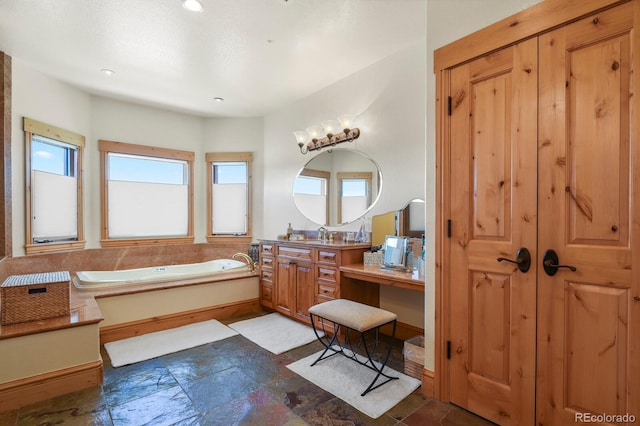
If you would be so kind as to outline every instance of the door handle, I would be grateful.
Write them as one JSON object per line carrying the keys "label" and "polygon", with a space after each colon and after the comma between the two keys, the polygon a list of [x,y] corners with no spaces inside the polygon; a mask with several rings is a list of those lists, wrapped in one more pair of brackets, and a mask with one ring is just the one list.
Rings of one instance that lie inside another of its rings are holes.
{"label": "door handle", "polygon": [[497,260],[499,262],[505,261],[516,264],[521,272],[526,273],[530,269],[531,263],[531,256],[529,251],[526,247],[522,247],[516,251],[516,260],[512,260],[507,258],[502,257],[498,257]]}
{"label": "door handle", "polygon": [[544,253],[543,260],[543,267],[548,276],[552,276],[556,274],[559,268],[566,268],[574,272],[578,270],[576,267],[569,265],[560,265],[558,255],[553,249],[549,249]]}

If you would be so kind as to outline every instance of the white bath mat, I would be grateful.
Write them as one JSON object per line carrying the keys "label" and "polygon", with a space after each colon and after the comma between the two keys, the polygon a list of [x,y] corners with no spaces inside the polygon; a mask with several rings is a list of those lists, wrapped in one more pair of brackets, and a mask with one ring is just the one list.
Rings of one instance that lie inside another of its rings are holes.
{"label": "white bath mat", "polygon": [[227,338],[239,334],[215,319],[206,321],[125,339],[107,343],[104,345],[114,368],[142,361]]}
{"label": "white bath mat", "polygon": [[[266,315],[233,323],[228,326],[237,331],[243,336],[269,351],[275,354],[279,354],[295,348],[312,342],[317,339],[312,328],[276,313]],[[321,331],[319,335],[324,335]]]}
{"label": "white bath mat", "polygon": [[[321,355],[321,351],[288,365],[288,368],[326,391],[334,395],[368,416],[375,419],[379,417],[409,395],[421,385],[420,381],[389,368],[385,366],[384,373],[393,377],[399,377],[399,380],[393,380],[368,393],[364,397],[360,395],[367,388],[376,375],[374,371],[342,355],[335,355],[321,361],[311,368],[311,364]],[[363,362],[366,358],[358,356]],[[383,381],[384,377],[378,380]]]}

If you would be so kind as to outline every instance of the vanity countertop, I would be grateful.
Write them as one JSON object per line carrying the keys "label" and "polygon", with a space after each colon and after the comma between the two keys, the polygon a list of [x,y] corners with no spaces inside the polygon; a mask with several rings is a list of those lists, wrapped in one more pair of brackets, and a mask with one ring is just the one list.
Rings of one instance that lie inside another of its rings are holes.
{"label": "vanity countertop", "polygon": [[383,269],[378,265],[373,265],[353,264],[351,265],[344,265],[339,268],[342,274],[348,278],[352,278],[377,283],[379,284],[393,286],[423,292],[425,285],[424,276],[419,276],[418,271],[407,272],[396,270]]}
{"label": "vanity countertop", "polygon": [[314,239],[294,240],[268,239],[259,239],[258,241],[265,243],[284,244],[291,245],[306,246],[321,247],[334,248],[343,250],[368,248],[372,247],[370,243],[361,243],[345,242],[336,240],[332,241],[323,241]]}

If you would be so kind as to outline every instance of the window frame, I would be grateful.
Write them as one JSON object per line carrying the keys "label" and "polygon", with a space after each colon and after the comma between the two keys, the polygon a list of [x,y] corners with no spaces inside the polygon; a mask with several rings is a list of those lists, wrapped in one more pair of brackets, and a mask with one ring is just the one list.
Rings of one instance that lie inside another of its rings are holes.
{"label": "window frame", "polygon": [[353,180],[355,179],[367,181],[367,192],[366,196],[367,202],[367,207],[366,212],[371,207],[372,199],[372,192],[373,176],[372,172],[338,172],[337,175],[338,188],[337,207],[337,215],[338,223],[342,225],[342,209],[343,187],[343,180]]}
{"label": "window frame", "polygon": [[[194,243],[193,207],[194,201],[193,190],[194,172],[193,167],[195,152],[126,143],[106,140],[98,140],[98,146],[100,157],[101,224],[101,247],[116,247],[150,245],[158,245]],[[109,238],[108,219],[108,195],[107,162],[109,153],[141,156],[146,157],[169,160],[179,160],[186,161],[188,166],[188,213],[188,224],[187,235],[170,237],[164,236],[136,238]]]}
{"label": "window frame", "polygon": [[[26,255],[85,249],[86,242],[84,236],[83,209],[83,161],[85,142],[85,136],[23,116],[23,129],[25,133],[25,215],[26,219],[25,224],[26,237],[25,244],[25,251]],[[77,161],[75,173],[77,184],[77,240],[59,241],[44,243],[33,243],[32,220],[33,197],[32,184],[32,144],[34,135],[43,137],[76,147],[77,153]]]}
{"label": "window frame", "polygon": [[326,223],[322,224],[324,226],[328,226],[329,223],[331,223],[331,207],[332,203],[331,194],[331,173],[327,171],[308,168],[303,168],[299,174],[299,176],[306,177],[322,179],[325,181],[325,186],[326,194],[325,192],[326,206],[325,213]]}
{"label": "window frame", "polygon": [[[205,154],[206,166],[207,195],[206,238],[208,243],[250,243],[252,240],[252,169],[253,152],[210,152]],[[246,235],[214,235],[212,221],[213,209],[212,205],[213,201],[213,162],[243,162],[247,163],[247,230]]]}

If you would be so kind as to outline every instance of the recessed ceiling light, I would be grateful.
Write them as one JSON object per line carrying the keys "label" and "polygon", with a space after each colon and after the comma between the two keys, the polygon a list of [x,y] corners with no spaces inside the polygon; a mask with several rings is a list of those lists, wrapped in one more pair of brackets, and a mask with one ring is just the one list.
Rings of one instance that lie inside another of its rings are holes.
{"label": "recessed ceiling light", "polygon": [[220,97],[215,97],[212,99],[218,103],[224,102],[224,98]]}
{"label": "recessed ceiling light", "polygon": [[184,8],[190,11],[195,12],[199,12],[203,11],[204,8],[202,4],[199,0],[182,0],[182,4]]}
{"label": "recessed ceiling light", "polygon": [[108,76],[111,76],[115,74],[115,71],[114,71],[110,69],[105,68],[101,69],[101,71],[102,73]]}

